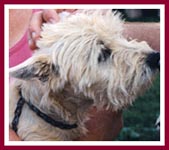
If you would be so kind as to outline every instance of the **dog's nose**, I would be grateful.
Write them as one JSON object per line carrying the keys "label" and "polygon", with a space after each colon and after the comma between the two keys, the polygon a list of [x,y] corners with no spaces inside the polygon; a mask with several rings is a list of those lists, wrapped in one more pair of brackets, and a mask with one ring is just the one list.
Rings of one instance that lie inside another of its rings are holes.
{"label": "dog's nose", "polygon": [[160,53],[158,52],[152,52],[154,53],[150,53],[147,57],[146,62],[148,66],[152,69],[160,69]]}

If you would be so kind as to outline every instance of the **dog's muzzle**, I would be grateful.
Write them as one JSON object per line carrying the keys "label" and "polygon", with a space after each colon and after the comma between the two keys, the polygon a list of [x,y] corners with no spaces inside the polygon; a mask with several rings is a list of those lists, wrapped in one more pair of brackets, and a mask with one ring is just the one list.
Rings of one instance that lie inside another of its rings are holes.
{"label": "dog's muzzle", "polygon": [[159,69],[160,71],[160,53],[158,52],[152,52],[154,53],[150,53],[147,57],[146,60],[146,64],[152,69]]}

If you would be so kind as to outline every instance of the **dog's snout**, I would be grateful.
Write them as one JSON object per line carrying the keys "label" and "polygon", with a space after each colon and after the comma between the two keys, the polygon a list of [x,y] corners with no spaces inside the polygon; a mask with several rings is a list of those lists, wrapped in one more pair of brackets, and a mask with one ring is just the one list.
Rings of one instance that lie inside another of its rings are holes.
{"label": "dog's snout", "polygon": [[146,59],[146,62],[148,66],[152,69],[160,69],[160,53],[158,52],[154,52],[149,54],[148,55]]}

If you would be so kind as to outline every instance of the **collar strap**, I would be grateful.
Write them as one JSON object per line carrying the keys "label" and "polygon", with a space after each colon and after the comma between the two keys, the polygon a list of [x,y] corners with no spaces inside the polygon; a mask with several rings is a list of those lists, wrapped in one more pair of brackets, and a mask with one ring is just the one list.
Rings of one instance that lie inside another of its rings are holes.
{"label": "collar strap", "polygon": [[17,103],[17,105],[14,113],[14,117],[12,123],[12,128],[16,133],[18,128],[17,127],[17,126],[19,122],[19,120],[22,110],[23,106],[25,102],[26,101],[22,98],[24,97],[20,97]]}
{"label": "collar strap", "polygon": [[57,121],[47,115],[39,110],[36,106],[35,106],[29,101],[30,102],[25,101],[25,100],[22,96],[21,91],[19,92],[20,96],[20,97],[18,101],[16,109],[15,108],[14,118],[12,122],[12,128],[16,133],[17,131],[17,126],[19,122],[19,120],[22,110],[24,104],[26,103],[32,111],[34,111],[37,115],[38,116],[48,123],[52,125],[61,129],[68,129],[66,130],[70,129],[77,128],[77,124],[69,124],[59,121]]}

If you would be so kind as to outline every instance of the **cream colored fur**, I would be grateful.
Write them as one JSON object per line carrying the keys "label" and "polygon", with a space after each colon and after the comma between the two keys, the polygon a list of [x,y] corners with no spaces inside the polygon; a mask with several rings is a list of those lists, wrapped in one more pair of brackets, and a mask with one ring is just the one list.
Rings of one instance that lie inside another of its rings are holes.
{"label": "cream colored fur", "polygon": [[[153,51],[147,44],[146,42],[128,41],[123,37],[123,24],[118,13],[113,13],[109,11],[102,13],[102,11],[95,11],[91,12],[86,12],[78,13],[56,24],[44,24],[42,33],[41,34],[42,37],[37,44],[40,50],[25,62],[11,69],[9,74],[17,79],[10,87],[10,127],[13,118],[17,102],[19,98],[18,93],[20,89],[24,98],[28,101],[30,100],[32,103],[44,112],[56,120],[65,121],[70,124],[76,123],[79,127],[71,130],[64,130],[51,126],[40,118],[25,104],[19,121],[18,130],[17,134],[24,140],[29,140],[33,141],[38,140],[72,140],[86,133],[85,122],[90,119],[90,115],[87,112],[91,106],[96,106],[98,109],[106,106],[114,111],[122,109],[132,104],[132,103],[139,94],[151,84],[154,74],[151,70],[145,63],[146,56]],[[111,50],[111,56],[105,59],[102,52],[105,50]],[[101,60],[99,63],[99,56]],[[103,59],[100,55],[103,55]]]}

